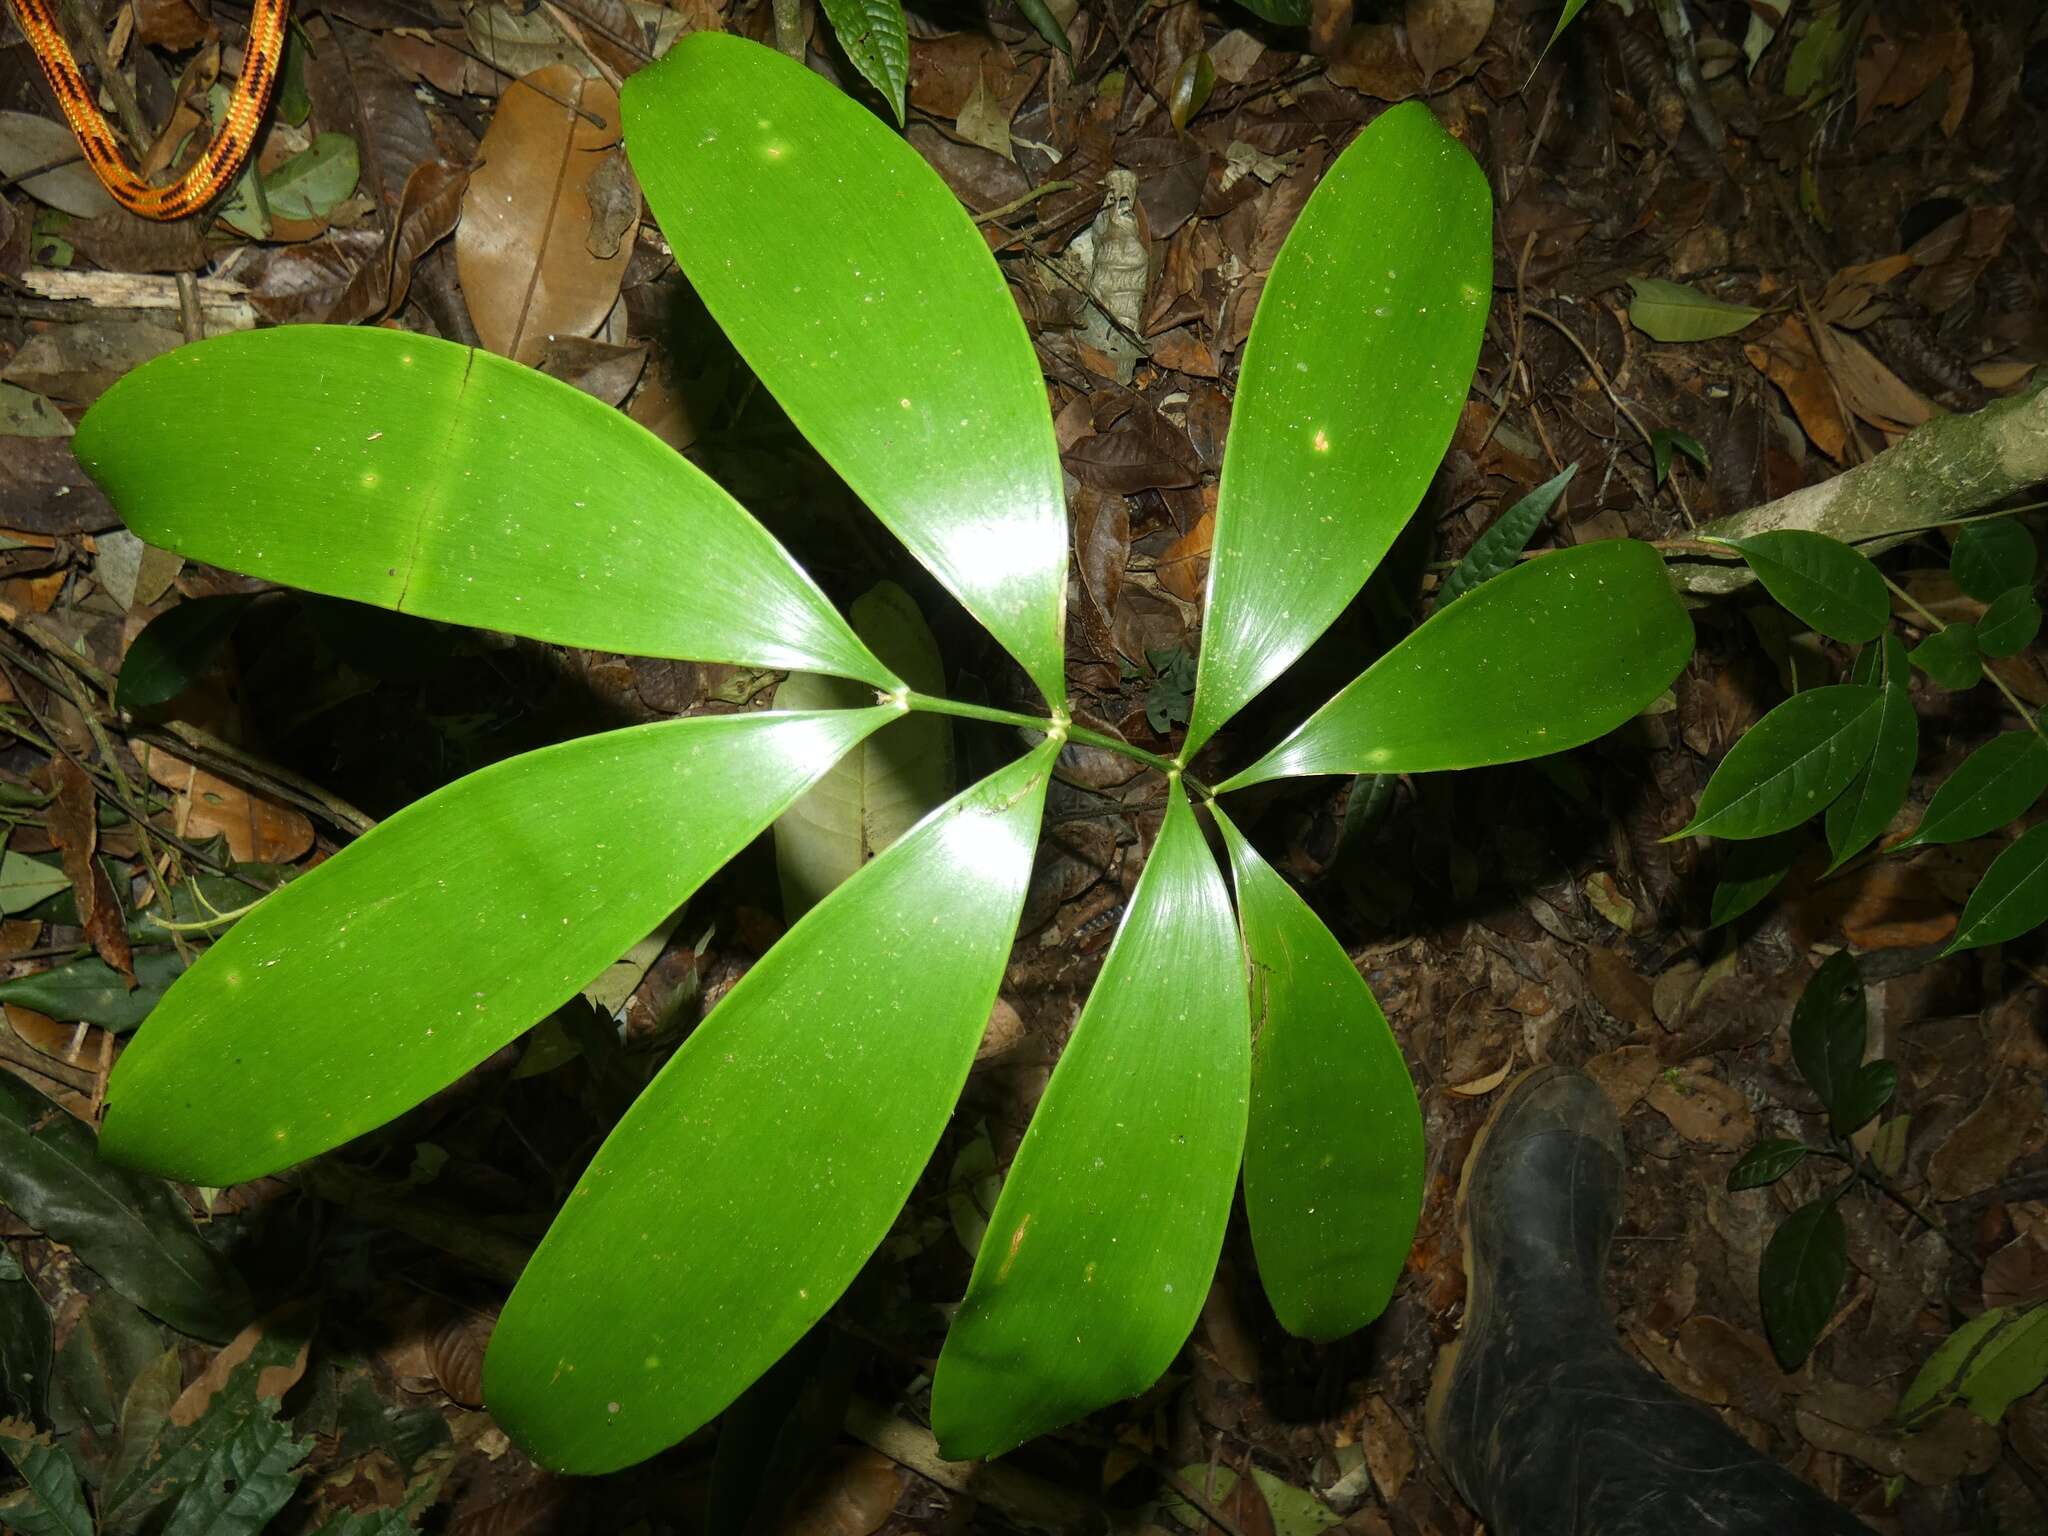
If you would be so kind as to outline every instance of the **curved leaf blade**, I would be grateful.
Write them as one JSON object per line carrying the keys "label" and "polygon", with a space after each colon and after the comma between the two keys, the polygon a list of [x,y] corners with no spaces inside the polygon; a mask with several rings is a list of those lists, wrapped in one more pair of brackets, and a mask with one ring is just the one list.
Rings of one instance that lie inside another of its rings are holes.
{"label": "curved leaf blade", "polygon": [[1761,1141],[1740,1158],[1728,1174],[1727,1187],[1731,1192],[1767,1186],[1782,1178],[1801,1163],[1812,1149],[1800,1141],[1778,1138]]}
{"label": "curved leaf blade", "polygon": [[1711,776],[1690,823],[1666,840],[1701,834],[1730,838],[1767,837],[1797,826],[1833,802],[1871,759],[1884,711],[1884,690],[1872,685],[1844,684],[1799,692],[1769,712],[1740,738]]}
{"label": "curved leaf blade", "polygon": [[1562,751],[1602,736],[1647,707],[1681,671],[1693,647],[1693,627],[1654,549],[1634,540],[1607,540],[1558,551],[1518,566],[1438,611],[1264,757],[1220,786],[1224,791],[1294,774],[1415,772],[1510,762]]}
{"label": "curved leaf blade", "polygon": [[1491,287],[1491,200],[1484,174],[1421,102],[1386,110],[1340,154],[1305,205],[1267,280],[1245,351],[1219,490],[1196,698],[1184,752],[1191,757],[1220,726],[1291,664],[1354,597],[1411,516],[1450,440],[1474,369]]}
{"label": "curved leaf blade", "polygon": [[1440,607],[1513,567],[1577,471],[1575,462],[1547,481],[1531,490],[1488,527],[1448,576],[1437,594]]}
{"label": "curved leaf blade", "polygon": [[1988,604],[2015,587],[2030,585],[2039,555],[2031,533],[2016,517],[1984,519],[1967,523],[1959,532],[1951,552],[1951,574],[1966,594]]}
{"label": "curved leaf blade", "polygon": [[1926,672],[1932,681],[1946,691],[1959,691],[1973,686],[1982,678],[1982,662],[1977,640],[1975,623],[1959,622],[1950,624],[1930,635],[1910,653],[1910,660]]}
{"label": "curved leaf blade", "polygon": [[1179,784],[1173,782],[1165,822],[1099,977],[1005,1180],[935,1375],[932,1414],[944,1455],[955,1460],[996,1455],[1096,1408],[1143,1392],[1165,1371],[1193,1328],[1214,1275],[1243,1150],[1250,1053],[1244,969],[1227,890]]}
{"label": "curved leaf blade", "polygon": [[1978,626],[1977,637],[1978,646],[1984,656],[1999,659],[2015,655],[2034,643],[2041,629],[2043,616],[2041,607],[2028,587],[2012,588],[1992,601]]}
{"label": "curved leaf blade", "polygon": [[1760,1303],[1769,1339],[1780,1365],[1789,1372],[1798,1369],[1812,1351],[1833,1312],[1847,1271],[1846,1236],[1842,1219],[1831,1197],[1803,1205],[1784,1221],[1765,1248],[1759,1271]]}
{"label": "curved leaf blade", "polygon": [[1012,653],[1055,708],[1064,704],[1063,640],[1067,540],[1061,474],[1042,377],[1020,315],[981,236],[951,191],[916,152],[860,106],[797,63],[739,37],[701,31],[682,37],[658,64],[629,78],[622,102],[637,175],[684,271],[728,337],[809,441],[910,549]]}
{"label": "curved leaf blade", "polygon": [[177,349],[123,376],[85,416],[74,439],[78,456],[137,534],[160,547],[254,576],[423,617],[606,651],[834,672],[890,690],[901,685],[860,645],[829,602],[779,544],[719,486],[630,419],[564,383],[483,351],[380,327],[293,326],[222,336]]}
{"label": "curved leaf blade", "polygon": [[2048,922],[2048,822],[2025,832],[1993,861],[1967,901],[1957,933],[1943,954],[2005,942]]}
{"label": "curved leaf blade", "polygon": [[822,1317],[877,1247],[930,1155],[963,1083],[993,1003],[1022,904],[1056,743],[1051,741],[951,801],[814,907],[734,988],[655,1078],[596,1154],[509,1299],[486,1354],[485,1395],[499,1422],[547,1465],[575,1472],[611,1471],[671,1445],[722,1410]]}
{"label": "curved leaf blade", "polygon": [[1984,835],[2017,819],[2048,790],[2048,741],[2030,729],[2002,733],[1974,751],[1936,791],[1917,830],[1899,846],[1908,847],[1956,842]]}
{"label": "curved leaf blade", "polygon": [[1855,957],[1844,949],[1828,957],[1806,984],[1796,1005],[1788,1036],[1796,1065],[1825,1107],[1833,1110],[1862,1064],[1867,1046],[1867,998]]}
{"label": "curved leaf blade", "polygon": [[909,49],[907,23],[901,0],[820,0],[836,37],[859,72],[884,97],[900,127],[905,119],[905,99],[909,70]]}
{"label": "curved leaf blade", "polygon": [[1890,616],[1890,599],[1880,574],[1867,558],[1852,547],[1824,534],[1787,528],[1738,540],[1716,540],[1739,551],[1772,598],[1811,628],[1831,638],[1858,645],[1871,641],[1883,632]]}
{"label": "curved leaf blade", "polygon": [[228,1339],[247,1318],[250,1304],[242,1279],[221,1255],[201,1239],[182,1200],[158,1179],[110,1165],[88,1128],[13,1075],[0,1072],[0,1203],[49,1238],[68,1245],[118,1293],[185,1333],[218,1342]]}
{"label": "curved leaf blade", "polygon": [[116,687],[116,704],[121,710],[135,712],[171,701],[198,680],[228,641],[238,621],[260,594],[234,593],[187,600],[156,617],[135,637],[122,663]]}
{"label": "curved leaf blade", "polygon": [[1764,312],[1760,309],[1715,299],[1687,285],[1662,279],[1629,278],[1633,294],[1628,311],[1630,322],[1658,342],[1694,342],[1728,336],[1745,328]]}
{"label": "curved leaf blade", "polygon": [[1254,1042],[1252,1104],[1244,1170],[1245,1200],[1263,1285],[1282,1325],[1298,1336],[1329,1340],[1361,1328],[1385,1310],[1414,1238],[1423,1193],[1424,1143],[1420,1109],[1405,1061],[1374,998],[1345,950],[1297,893],[1219,812],[1217,817],[1232,864],[1253,985]]}
{"label": "curved leaf blade", "polygon": [[[1824,823],[1831,856],[1830,873],[1886,832],[1905,802],[1918,754],[1919,728],[1910,693],[1910,670],[1903,644],[1896,635],[1886,635],[1881,650],[1865,653],[1880,658],[1883,699],[1871,757],[1843,794],[1828,806]],[[1858,681],[1866,680],[1859,665]]]}
{"label": "curved leaf blade", "polygon": [[[102,1142],[108,1156],[129,1165],[213,1185],[229,1185],[300,1161],[383,1123],[457,1077],[569,998],[652,929],[853,745],[900,712],[877,708],[816,714],[751,714],[668,721],[576,740],[487,767],[409,806],[247,914],[174,985],[120,1058],[111,1079]],[[235,1098],[235,1114],[219,1113],[224,1070]]]}

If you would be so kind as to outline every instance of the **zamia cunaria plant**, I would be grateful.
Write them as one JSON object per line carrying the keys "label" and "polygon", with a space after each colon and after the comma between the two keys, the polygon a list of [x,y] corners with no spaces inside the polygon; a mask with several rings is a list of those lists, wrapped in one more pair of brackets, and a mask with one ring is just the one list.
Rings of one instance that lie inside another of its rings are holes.
{"label": "zamia cunaria plant", "polygon": [[[976,226],[914,149],[829,85],[765,47],[697,33],[625,85],[624,127],[643,190],[708,311],[823,458],[1013,657],[1045,699],[1042,718],[913,693],[876,658],[770,534],[705,475],[624,416],[559,382],[485,353],[389,330],[299,327],[205,340],[147,364],[114,387],[81,423],[77,452],[139,536],[189,557],[318,592],[563,645],[838,675],[873,687],[871,707],[678,719],[573,740],[484,768],[408,807],[244,916],[171,990],[122,1055],[108,1089],[103,1149],[128,1165],[217,1187],[276,1171],[385,1123],[519,1036],[655,927],[858,742],[911,710],[1035,726],[1042,743],[939,808],[804,915],[694,1030],[598,1150],[505,1305],[486,1358],[486,1398],[502,1425],[549,1466],[593,1473],[647,1458],[713,1418],[827,1312],[885,1236],[939,1140],[990,1013],[1020,914],[1049,775],[1065,742],[1135,750],[1070,723],[1062,669],[1068,530],[1047,393],[1021,318]],[[1236,899],[1200,826],[1181,764],[1297,657],[1354,596],[1413,511],[1446,446],[1472,376],[1490,289],[1490,197],[1477,167],[1419,103],[1385,112],[1332,164],[1271,271],[1245,353],[1220,488],[1197,691],[1182,758],[1166,762],[1167,814],[1100,976],[1010,1171],[934,1379],[933,1421],[947,1456],[989,1456],[1155,1382],[1192,1329],[1216,1263],[1240,1166],[1263,1279],[1282,1322],[1310,1338],[1345,1335],[1383,1310],[1413,1236],[1423,1175],[1420,1112],[1398,1048],[1346,951],[1232,824],[1213,796],[1289,775],[1417,772],[1515,761],[1589,742],[1641,711],[1679,672],[1692,630],[1652,548],[1600,541],[1531,559],[1442,608],[1263,757],[1196,795],[1221,835]]]}

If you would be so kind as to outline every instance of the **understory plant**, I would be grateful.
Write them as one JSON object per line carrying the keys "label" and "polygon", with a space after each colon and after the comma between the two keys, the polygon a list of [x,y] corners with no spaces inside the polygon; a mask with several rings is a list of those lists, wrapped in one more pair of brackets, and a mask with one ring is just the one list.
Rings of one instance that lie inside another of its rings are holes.
{"label": "understory plant", "polygon": [[[1982,606],[1979,618],[1946,622],[1852,546],[1820,533],[1785,529],[1722,542],[1746,561],[1771,597],[1817,635],[1856,647],[1847,680],[1802,688],[1762,717],[1735,744],[1708,782],[1691,821],[1677,836],[1706,834],[1739,842],[1713,898],[1713,921],[1728,922],[1769,896],[1810,843],[1804,824],[1821,816],[1830,857],[1825,874],[1843,870],[1886,834],[1905,805],[1919,754],[1919,723],[1911,695],[1912,672],[1920,671],[1934,688],[1958,692],[1989,681],[2020,721],[1976,749],[1935,791],[1913,831],[1882,848],[1883,857],[1984,837],[2020,821],[2048,790],[2048,730],[1991,665],[2031,647],[2040,632],[2043,612],[2034,591],[2038,552],[2026,524],[2011,515],[1977,519],[1963,526],[1951,550],[1949,573],[1962,596]],[[1973,888],[1946,953],[2009,941],[2048,921],[2048,825],[2035,825],[2005,845]],[[1910,652],[1895,630],[1902,623],[1922,636]]]}
{"label": "understory plant", "polygon": [[[1045,701],[1034,715],[918,693],[878,660],[771,535],[706,476],[617,411],[500,357],[386,329],[294,328],[201,341],[129,374],[85,417],[76,449],[138,535],[200,561],[425,617],[594,649],[833,674],[873,690],[863,707],[686,718],[582,738],[486,767],[410,806],[251,910],[176,983],[122,1055],[108,1087],[103,1148],[128,1165],[219,1186],[312,1158],[412,1107],[536,1023],[644,936],[869,733],[910,713],[950,714],[1029,728],[1040,744],[940,807],[814,905],[698,1025],[596,1152],[501,1313],[484,1370],[487,1401],[506,1428],[550,1466],[593,1473],[646,1458],[715,1416],[827,1312],[882,1240],[939,1140],[990,1013],[1020,914],[1050,770],[1068,742],[1131,754],[1165,773],[1166,817],[1100,975],[1006,1179],[935,1375],[932,1419],[947,1456],[987,1456],[1152,1384],[1188,1337],[1210,1283],[1240,1171],[1263,1282],[1285,1326],[1317,1339],[1349,1333],[1385,1307],[1413,1235],[1423,1174],[1420,1114],[1397,1044],[1346,951],[1230,821],[1216,796],[1290,775],[1424,772],[1531,758],[1598,738],[1656,699],[1690,654],[1691,626],[1652,548],[1604,541],[1530,558],[1441,609],[1267,753],[1209,788],[1185,765],[1346,607],[1411,514],[1448,441],[1472,376],[1490,289],[1490,206],[1484,176],[1419,103],[1385,112],[1332,164],[1271,271],[1245,354],[1219,493],[1203,641],[1183,751],[1169,760],[1072,723],[1062,653],[1068,534],[1046,389],[1020,316],[976,226],[909,144],[800,66],[742,39],[695,33],[624,88],[625,128],[638,175],[685,274],[761,382],[850,487],[1011,655]],[[1199,803],[1222,837],[1236,900],[1197,819]]]}

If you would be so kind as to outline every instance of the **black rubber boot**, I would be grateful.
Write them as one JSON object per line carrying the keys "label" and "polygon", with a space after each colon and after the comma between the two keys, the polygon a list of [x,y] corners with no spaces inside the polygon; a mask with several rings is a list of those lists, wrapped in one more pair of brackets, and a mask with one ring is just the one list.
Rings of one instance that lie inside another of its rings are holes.
{"label": "black rubber boot", "polygon": [[1673,1533],[1732,1533],[1736,1536],[1870,1536],[1869,1528],[1746,1443],[1707,1408],[1677,1392],[1623,1352],[1602,1298],[1602,1276],[1622,1205],[1623,1156],[1619,1124],[1602,1091],[1583,1075],[1545,1066],[1509,1087],[1474,1148],[1459,1197],[1469,1294],[1461,1337],[1439,1358],[1427,1424],[1434,1449],[1492,1536],[1669,1536]]}

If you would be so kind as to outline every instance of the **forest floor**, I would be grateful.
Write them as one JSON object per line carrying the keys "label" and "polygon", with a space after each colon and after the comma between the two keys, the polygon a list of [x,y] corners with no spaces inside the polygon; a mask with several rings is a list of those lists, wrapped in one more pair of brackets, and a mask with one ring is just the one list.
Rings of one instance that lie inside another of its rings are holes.
{"label": "forest floor", "polygon": [[[1465,1536],[1476,1526],[1425,1443],[1428,1379],[1465,1299],[1452,1198],[1466,1149],[1505,1081],[1542,1061],[1585,1068],[1621,1111],[1631,1178],[1612,1287],[1626,1347],[1881,1532],[2048,1531],[2048,1403],[2036,1392],[1991,1428],[1958,1408],[1905,1435],[1889,1411],[1939,1340],[1982,1307],[2048,1298],[2048,954],[2039,940],[1940,958],[1992,841],[1941,846],[1818,880],[1819,856],[1737,922],[1709,921],[1724,843],[1670,842],[1727,747],[1812,667],[1841,659],[1751,590],[1698,608],[1699,652],[1665,701],[1603,743],[1534,765],[1404,780],[1368,809],[1334,778],[1251,793],[1238,820],[1346,942],[1407,1054],[1429,1133],[1427,1201],[1406,1276],[1382,1321],[1334,1345],[1289,1339],[1264,1302],[1239,1210],[1196,1335],[1160,1386],[976,1472],[929,1459],[928,1376],[992,1197],[1090,985],[1162,813],[1161,780],[1127,759],[1076,749],[1064,758],[1017,948],[963,1104],[888,1244],[810,1345],[809,1383],[754,1529],[791,1533],[1161,1527]],[[1497,201],[1494,306],[1465,418],[1411,531],[1333,632],[1197,762],[1240,761],[1407,628],[1419,600],[1506,506],[1569,464],[1579,470],[1537,546],[1623,535],[1660,541],[1841,472],[1937,411],[1967,411],[2017,389],[2048,354],[2048,19],[2033,0],[1866,3],[1832,54],[1811,35],[1836,9],[1801,0],[1778,37],[1758,4],[1695,0],[1690,33],[1667,38],[1652,0],[1589,5],[1540,65],[1555,0],[1432,0],[1317,7],[1310,40],[1231,6],[1172,2],[1066,13],[1071,64],[1016,13],[913,9],[908,137],[976,213],[1023,309],[1050,388],[1075,529],[1068,678],[1080,719],[1170,753],[1185,716],[1232,383],[1264,272],[1331,157],[1389,103],[1420,96],[1481,163]],[[142,626],[183,601],[262,587],[140,545],[74,461],[69,424],[121,374],[180,342],[177,274],[198,272],[206,325],[380,320],[513,354],[621,408],[721,478],[843,602],[890,578],[917,599],[962,694],[1029,708],[1025,679],[812,455],[706,319],[649,219],[614,253],[555,228],[549,126],[500,120],[505,81],[539,72],[592,102],[684,28],[774,36],[766,0],[563,0],[531,10],[447,0],[331,0],[307,16],[293,110],[260,151],[274,167],[325,133],[353,141],[361,179],[242,226],[150,225],[99,206],[78,163],[0,187],[0,803],[8,828],[0,973],[14,979],[73,963],[87,935],[13,860],[60,861],[70,762],[147,789],[157,830],[263,881],[334,851],[353,829],[488,761],[605,725],[764,705],[775,675],[501,642],[280,592],[249,609],[230,648],[167,717],[119,716],[108,685]],[[485,1534],[695,1530],[713,1493],[713,1430],[626,1474],[571,1481],[533,1466],[480,1408],[480,1348],[512,1276],[630,1091],[783,930],[773,851],[765,839],[710,885],[607,1001],[621,1027],[558,1020],[376,1135],[306,1169],[222,1191],[179,1191],[269,1318],[285,1422],[310,1445],[280,1533],[411,1501],[425,1528]],[[1728,1170],[1759,1139],[1812,1133],[1824,1119],[1790,1060],[1786,1021],[1820,957],[1846,945],[1865,957],[1873,1053],[1899,1063],[1896,1100],[1864,1141],[1894,1190],[1844,1197],[1851,1275],[1824,1341],[1797,1373],[1778,1368],[1759,1320],[1758,1258],[1813,1176],[1731,1194]],[[205,1412],[214,1346],[144,1314],[78,1252],[0,1208],[0,1312],[55,1318],[48,1399],[0,1376],[24,1411],[103,1473],[131,1385],[166,1352],[193,1415]],[[9,993],[0,1065],[90,1124],[134,1002]],[[172,117],[180,59],[222,37],[220,9],[149,0],[120,13],[145,118]],[[0,33],[0,143],[16,172],[60,158],[68,140],[19,37]],[[1631,279],[1665,279],[1765,313],[1731,336],[1662,344],[1630,322]],[[2009,719],[1997,695],[1924,690],[1915,800]],[[1972,616],[1937,533],[1889,555],[1886,573],[1938,614]],[[473,167],[488,159],[492,188],[550,222],[508,238],[463,217]],[[959,782],[1015,751],[1003,729],[958,722]],[[1169,106],[1184,63],[1206,52],[1216,81],[1182,133]],[[137,829],[110,818],[97,849],[144,892]],[[814,65],[856,94],[867,91],[807,6]],[[1998,664],[2018,699],[2048,704],[2038,648]],[[1651,437],[1690,439],[1660,474]],[[1207,1516],[1172,1492],[1205,1481]]]}

